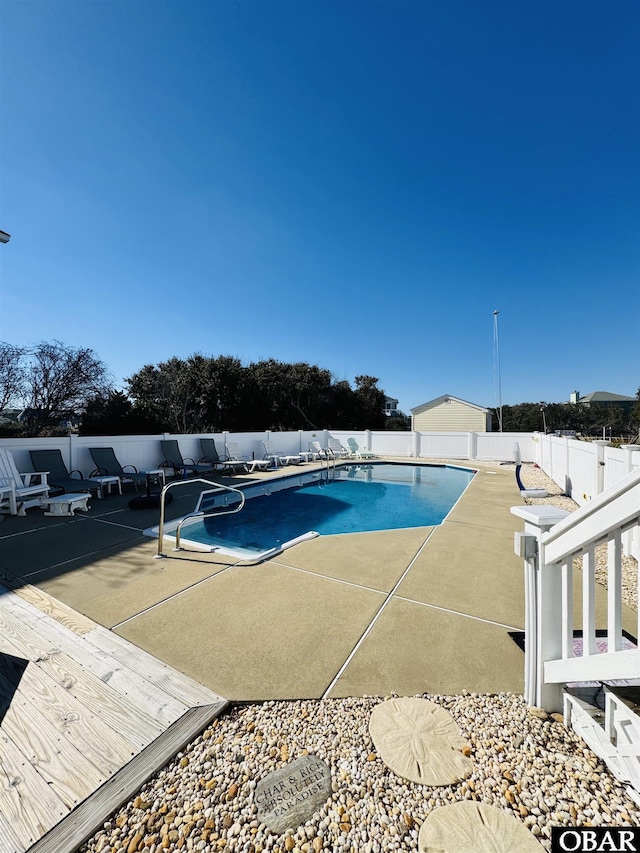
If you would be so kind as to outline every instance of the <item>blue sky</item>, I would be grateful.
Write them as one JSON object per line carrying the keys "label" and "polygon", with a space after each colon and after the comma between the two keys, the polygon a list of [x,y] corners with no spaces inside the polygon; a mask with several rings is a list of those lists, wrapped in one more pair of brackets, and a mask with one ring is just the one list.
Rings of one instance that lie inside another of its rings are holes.
{"label": "blue sky", "polygon": [[446,393],[489,407],[497,404],[493,311],[498,309],[502,403],[567,401],[571,391],[607,390],[634,396],[640,384],[640,60],[640,5],[636,2],[516,2],[349,2],[86,0],[4,0],[0,5],[1,48],[0,227],[13,236],[0,250],[0,339],[18,344],[54,339],[94,349],[119,382],[146,364],[196,353],[234,355],[246,363],[263,358],[316,363],[342,380],[369,373],[406,410]]}

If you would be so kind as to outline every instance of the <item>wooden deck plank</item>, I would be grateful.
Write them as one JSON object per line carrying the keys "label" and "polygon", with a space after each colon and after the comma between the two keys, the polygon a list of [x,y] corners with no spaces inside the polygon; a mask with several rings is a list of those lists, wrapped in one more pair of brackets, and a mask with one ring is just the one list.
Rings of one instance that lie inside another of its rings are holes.
{"label": "wooden deck plank", "polygon": [[160,737],[156,740],[88,799],[79,806],[61,823],[52,829],[31,848],[29,853],[72,853],[101,827],[106,817],[135,794],[152,775],[166,765],[175,754],[198,735],[229,703],[224,700],[213,705],[195,707],[189,710]]}
{"label": "wooden deck plank", "polygon": [[34,704],[36,708],[61,737],[60,747],[63,751],[70,745],[81,752],[102,772],[109,776],[130,760],[137,751],[129,742],[87,709],[34,663],[30,663],[24,672],[17,689],[25,700]]}
{"label": "wooden deck plank", "polygon": [[140,659],[144,660],[144,676],[151,682],[190,707],[202,704],[209,704],[224,700],[221,696],[187,675],[179,672],[151,654],[141,649],[116,633],[98,625],[95,629],[85,635],[85,639],[108,653],[114,658],[126,666],[133,666],[135,661]]}
{"label": "wooden deck plank", "polygon": [[128,740],[136,749],[141,749],[166,728],[144,710],[90,672],[71,657],[38,638],[39,642],[33,642],[33,632],[20,623],[15,617],[0,611],[0,629],[3,633],[0,645],[5,651],[11,651],[11,645],[15,648],[14,654],[21,654],[37,664],[45,672],[93,713]]}
{"label": "wooden deck plank", "polygon": [[28,762],[15,744],[4,732],[0,732],[0,808],[5,822],[9,825],[11,834],[27,849],[70,812],[50,788],[44,780]]}
{"label": "wooden deck plank", "polygon": [[21,842],[14,832],[13,828],[5,818],[0,808],[0,853],[25,853],[26,849],[26,845]]}
{"label": "wooden deck plank", "polygon": [[[74,659],[81,666],[130,700],[142,713],[155,719],[166,728],[183,714],[189,705],[175,698],[157,685],[144,678],[146,662],[145,653],[141,651],[141,659],[134,654],[127,656],[128,664],[120,663],[108,652],[87,641],[88,634],[78,637],[67,631],[9,591],[0,597],[0,620],[3,611],[13,615],[23,623],[36,631],[40,642],[46,650],[58,649]],[[209,692],[209,698],[216,695]]]}
{"label": "wooden deck plank", "polygon": [[[0,731],[10,738],[28,761],[67,807],[71,808],[87,797],[108,778],[106,774],[102,773],[79,751],[67,745],[63,751],[60,747],[59,738],[54,729],[32,703],[27,702],[22,694],[16,690],[12,700],[0,724]],[[0,690],[11,689],[5,679],[0,676]]]}
{"label": "wooden deck plank", "polygon": [[[226,700],[118,636],[88,620],[76,619],[71,608],[57,610],[54,599],[39,596],[26,587],[21,591],[0,588],[0,853],[70,853],[99,829],[106,818],[144,783],[229,704]],[[142,747],[135,745],[148,738]]]}
{"label": "wooden deck plank", "polygon": [[49,616],[72,632],[83,635],[96,626],[95,622],[42,590],[30,584],[22,586],[15,586],[12,593],[35,607],[43,613]]}

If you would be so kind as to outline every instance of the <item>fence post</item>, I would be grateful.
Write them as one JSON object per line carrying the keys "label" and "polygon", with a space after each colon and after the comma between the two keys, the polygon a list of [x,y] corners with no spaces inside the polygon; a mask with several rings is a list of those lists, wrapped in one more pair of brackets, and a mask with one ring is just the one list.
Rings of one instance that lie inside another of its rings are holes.
{"label": "fence post", "polygon": [[69,470],[78,470],[78,463],[77,459],[78,451],[78,435],[70,433],[68,437],[69,439],[69,455],[70,461]]}
{"label": "fence post", "polygon": [[605,458],[604,453],[604,448],[609,445],[609,441],[600,439],[593,442],[596,446],[595,465],[596,463],[596,474],[595,481],[596,485],[595,490],[595,495],[601,494],[604,489]]}
{"label": "fence post", "polygon": [[368,429],[366,429],[364,438],[365,450],[370,451],[372,450],[371,443],[371,431]]}
{"label": "fence post", "polygon": [[475,460],[477,457],[477,441],[478,437],[476,432],[468,432],[468,460]]}
{"label": "fence post", "polygon": [[515,553],[524,558],[525,612],[525,701],[548,711],[562,711],[562,685],[544,683],[544,661],[562,658],[562,576],[558,565],[547,565],[545,561],[545,549],[541,539],[542,535],[568,515],[567,511],[548,505],[513,506],[510,512],[525,521],[524,537],[522,533],[515,533]]}
{"label": "fence post", "polygon": [[420,458],[420,433],[417,431],[413,431],[413,449],[412,454],[414,458]]}

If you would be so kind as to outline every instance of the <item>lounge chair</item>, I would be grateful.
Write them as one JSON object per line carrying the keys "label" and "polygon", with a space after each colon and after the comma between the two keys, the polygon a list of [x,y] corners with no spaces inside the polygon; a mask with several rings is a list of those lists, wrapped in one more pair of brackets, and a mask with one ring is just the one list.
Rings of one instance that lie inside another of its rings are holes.
{"label": "lounge chair", "polygon": [[48,497],[49,487],[47,480],[48,472],[39,472],[20,474],[15,464],[14,458],[10,451],[0,448],[0,488],[8,502],[10,514],[24,516],[27,508],[40,506],[43,499]]}
{"label": "lounge chair", "polygon": [[88,448],[96,467],[96,469],[90,473],[90,477],[104,476],[113,477],[119,477],[122,483],[132,482],[136,491],[139,483],[146,484],[147,472],[139,472],[135,466],[131,465],[122,466],[115,455],[113,448],[109,447],[102,447],[98,448]]}
{"label": "lounge chair", "polygon": [[291,455],[282,453],[276,450],[271,441],[262,441],[265,449],[265,459],[269,459],[276,468],[279,465],[296,465],[301,464],[302,460],[299,454]]}
{"label": "lounge chair", "polygon": [[348,438],[347,443],[349,447],[349,455],[354,458],[377,458],[376,454],[370,451],[360,448],[357,442],[354,438]]}
{"label": "lounge chair", "polygon": [[323,448],[318,441],[310,441],[308,447],[314,461],[319,458],[320,459],[324,459],[328,458],[328,454],[327,450]]}
{"label": "lounge chair", "polygon": [[[46,471],[48,475],[48,487],[61,489],[64,493],[85,492],[96,491],[99,499],[103,497],[102,485],[99,481],[84,478],[81,471],[74,469],[69,471],[63,459],[61,451],[57,449],[47,449],[43,450],[30,450],[29,454],[35,471]],[[71,475],[78,474],[77,478]]]}
{"label": "lounge chair", "polygon": [[224,471],[229,469],[234,473],[239,470],[247,472],[247,461],[230,459],[226,456],[221,458],[216,447],[214,438],[201,438],[200,442],[203,455],[198,461],[200,463],[207,463],[213,466],[216,470],[220,470]]}
{"label": "lounge chair", "polygon": [[183,477],[187,477],[187,471],[191,471],[195,474],[213,473],[215,469],[210,463],[197,463],[190,457],[183,458],[177,440],[161,440],[162,451],[164,458],[160,465],[161,468],[172,468],[177,473],[182,472]]}
{"label": "lounge chair", "polygon": [[349,452],[341,443],[338,439],[332,438],[328,438],[328,448],[329,453],[335,457],[340,458],[349,456]]}
{"label": "lounge chair", "polygon": [[240,462],[246,466],[245,471],[252,473],[257,470],[268,470],[271,461],[263,459],[258,460],[245,458],[242,455],[238,444],[234,442],[230,442],[225,445],[229,462],[230,461]]}

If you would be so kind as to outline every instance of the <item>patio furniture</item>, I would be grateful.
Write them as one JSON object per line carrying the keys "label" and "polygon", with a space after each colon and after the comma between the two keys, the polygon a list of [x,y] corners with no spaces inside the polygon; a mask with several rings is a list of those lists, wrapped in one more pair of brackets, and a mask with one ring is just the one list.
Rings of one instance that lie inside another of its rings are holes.
{"label": "patio furniture", "polygon": [[240,449],[238,444],[234,442],[230,442],[225,445],[229,460],[243,463],[247,473],[252,473],[258,470],[268,470],[271,466],[270,460],[263,459],[259,460],[253,459],[247,459],[242,457]]}
{"label": "patio furniture", "polygon": [[90,494],[86,493],[69,493],[58,496],[43,498],[41,504],[45,509],[44,516],[69,517],[73,517],[75,508],[83,512],[88,512],[88,502],[90,498]]}
{"label": "patio furniture", "polygon": [[322,459],[326,459],[328,456],[327,450],[323,448],[318,441],[309,441],[309,450],[313,457],[314,461],[319,458]]}
{"label": "patio furniture", "polygon": [[116,456],[112,447],[99,447],[88,449],[96,466],[95,471],[91,472],[90,477],[97,480],[104,477],[117,477],[123,483],[132,482],[136,491],[139,483],[145,484],[147,472],[139,472],[135,466],[131,465],[122,466]]}
{"label": "patio furniture", "polygon": [[187,471],[191,471],[195,474],[214,473],[215,469],[210,463],[197,463],[190,457],[183,458],[179,445],[177,440],[161,440],[162,451],[164,458],[160,465],[161,468],[171,468],[176,472],[182,472],[183,479],[187,477]]}
{"label": "patio furniture", "polygon": [[215,440],[211,438],[200,438],[200,444],[204,455],[197,461],[200,463],[208,463],[222,470],[229,469],[235,474],[237,470],[247,471],[247,463],[241,460],[237,460],[231,459],[226,456],[222,459],[219,455],[215,444]]}
{"label": "patio furniture", "polygon": [[0,448],[0,489],[1,493],[0,502],[8,502],[10,514],[24,516],[27,508],[39,506],[41,499],[47,497],[50,490],[47,480],[47,472],[43,471],[22,474],[18,472],[13,456],[10,451]]}
{"label": "patio furniture", "polygon": [[271,461],[275,468],[279,465],[297,465],[301,464],[302,460],[299,454],[289,455],[282,453],[276,450],[271,441],[262,441],[265,449],[265,458]]}
{"label": "patio furniture", "polygon": [[100,484],[103,496],[106,490],[108,494],[111,494],[113,486],[116,486],[120,495],[122,495],[122,481],[120,477],[115,475],[101,475],[92,477]]}
{"label": "patio furniture", "polygon": [[349,452],[346,448],[342,446],[341,442],[337,439],[333,438],[328,438],[328,452],[335,457],[341,458],[349,456]]}
{"label": "patio furniture", "polygon": [[370,451],[360,448],[357,442],[354,438],[348,438],[347,443],[349,447],[349,455],[355,458],[378,458],[376,454]]}
{"label": "patio furniture", "polygon": [[[63,459],[61,451],[57,449],[47,449],[43,450],[30,450],[29,452],[33,466],[36,471],[48,471],[48,486],[61,489],[66,493],[85,491],[87,492],[96,491],[99,499],[103,497],[101,484],[97,480],[91,479],[84,479],[82,472],[77,469],[69,471]],[[71,475],[80,474],[77,478]]]}

